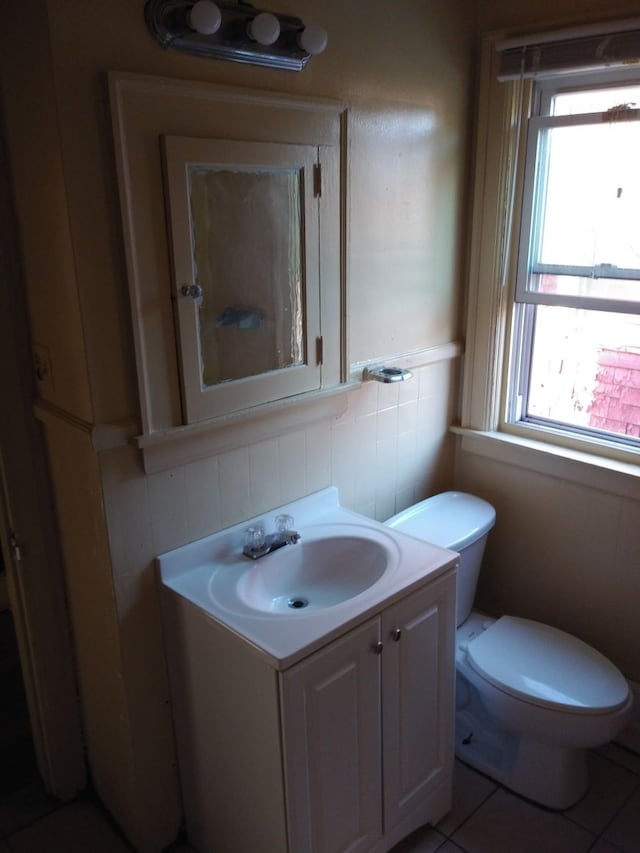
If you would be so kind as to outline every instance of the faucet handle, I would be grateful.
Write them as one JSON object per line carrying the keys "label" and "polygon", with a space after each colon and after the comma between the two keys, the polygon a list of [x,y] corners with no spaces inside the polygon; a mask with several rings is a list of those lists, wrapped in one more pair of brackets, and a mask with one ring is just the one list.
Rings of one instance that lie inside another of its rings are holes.
{"label": "faucet handle", "polygon": [[287,514],[281,514],[275,517],[275,521],[276,529],[280,532],[284,532],[293,531],[294,519],[291,515]]}
{"label": "faucet handle", "polygon": [[245,532],[245,547],[252,550],[257,550],[261,548],[265,545],[266,538],[265,527],[261,524],[257,524],[247,528]]}

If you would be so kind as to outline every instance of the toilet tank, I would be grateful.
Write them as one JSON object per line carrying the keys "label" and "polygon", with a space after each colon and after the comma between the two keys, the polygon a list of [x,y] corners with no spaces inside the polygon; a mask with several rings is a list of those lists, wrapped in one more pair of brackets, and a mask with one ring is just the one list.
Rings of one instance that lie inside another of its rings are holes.
{"label": "toilet tank", "polygon": [[495,509],[487,501],[469,494],[451,491],[439,494],[411,506],[387,520],[386,524],[405,533],[428,542],[460,553],[460,564],[457,577],[456,622],[458,626],[466,620],[471,610],[475,596],[480,568],[488,533],[495,523]]}

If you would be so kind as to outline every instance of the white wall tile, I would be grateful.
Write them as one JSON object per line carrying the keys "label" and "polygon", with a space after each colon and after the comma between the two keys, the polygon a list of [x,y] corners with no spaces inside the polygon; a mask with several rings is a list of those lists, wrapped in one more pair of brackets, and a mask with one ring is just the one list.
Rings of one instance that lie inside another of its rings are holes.
{"label": "white wall tile", "polygon": [[311,425],[306,429],[235,450],[148,478],[150,523],[156,551],[167,550],[334,484],[344,505],[372,517],[383,519],[420,498],[442,475],[451,459],[442,448],[448,430],[450,399],[440,399],[433,393],[448,372],[438,364],[421,368],[408,383],[366,383],[349,393],[348,411],[340,418]]}
{"label": "white wall tile", "polygon": [[337,423],[332,426],[331,437],[332,482],[338,489],[341,502],[346,507],[353,507],[355,500],[355,459],[354,448],[355,425],[352,421],[348,423]]}
{"label": "white wall tile", "polygon": [[415,370],[411,378],[402,382],[398,383],[398,401],[400,405],[412,401],[417,400],[419,396],[420,381],[419,376],[420,370]]}
{"label": "white wall tile", "polygon": [[394,436],[377,441],[376,446],[376,467],[378,474],[376,485],[376,501],[380,497],[387,495],[394,496],[395,492],[397,477],[397,436]]}
{"label": "white wall tile", "polygon": [[303,496],[307,493],[306,482],[306,439],[304,431],[299,431],[280,438],[279,443],[280,493],[282,499],[280,503],[287,503]]}
{"label": "white wall tile", "polygon": [[398,405],[383,409],[377,413],[377,440],[383,440],[393,438],[398,433]]}
{"label": "white wall tile", "polygon": [[416,430],[400,433],[397,438],[396,491],[405,493],[409,489],[413,491],[421,471],[417,461],[422,456],[418,452],[418,446],[424,439],[418,436]]}
{"label": "white wall tile", "polygon": [[144,564],[157,554],[153,540],[149,494],[147,479],[140,476],[139,460],[136,450],[130,446],[105,452],[101,457],[103,473],[103,490],[109,534],[109,542],[114,573],[120,580],[125,576],[137,573],[140,563]]}
{"label": "white wall tile", "polygon": [[402,383],[382,383],[376,382],[375,384],[378,390],[378,412],[384,411],[386,409],[396,407],[399,401],[399,385]]}
{"label": "white wall tile", "polygon": [[190,541],[206,536],[222,527],[218,461],[217,456],[195,462],[185,466],[185,485],[187,516],[187,528]]}
{"label": "white wall tile", "polygon": [[251,516],[257,515],[269,509],[287,502],[281,497],[279,439],[273,439],[252,445],[249,450],[250,512]]}
{"label": "white wall tile", "polygon": [[151,518],[151,524],[154,549],[156,554],[169,550],[188,541],[188,531],[185,482],[185,472],[183,467],[151,475],[147,478],[147,484]]}
{"label": "white wall tile", "polygon": [[399,434],[409,431],[415,431],[418,423],[418,404],[417,399],[399,404],[398,411],[397,430]]}
{"label": "white wall tile", "polygon": [[395,514],[395,495],[391,493],[377,495],[375,503],[375,519],[383,523],[388,518]]}
{"label": "white wall tile", "polygon": [[225,527],[252,517],[250,494],[249,455],[248,448],[245,447],[219,455],[219,468],[221,523]]}
{"label": "white wall tile", "polygon": [[328,424],[324,423],[306,428],[305,439],[305,446],[306,450],[305,459],[306,483],[307,489],[310,494],[325,488],[331,485],[331,430]]}
{"label": "white wall tile", "polygon": [[370,506],[375,512],[375,503],[376,485],[378,476],[377,455],[377,415],[373,414],[358,418],[355,423],[354,432],[355,481],[354,486],[355,491],[354,498],[356,504]]}
{"label": "white wall tile", "polygon": [[349,408],[351,415],[354,419],[371,414],[375,414],[378,410],[378,383],[374,381],[369,381],[363,383],[360,387],[349,394]]}
{"label": "white wall tile", "polygon": [[415,489],[413,485],[410,485],[403,489],[398,488],[396,492],[394,510],[394,514],[395,514],[408,507],[413,505],[416,501],[415,493]]}

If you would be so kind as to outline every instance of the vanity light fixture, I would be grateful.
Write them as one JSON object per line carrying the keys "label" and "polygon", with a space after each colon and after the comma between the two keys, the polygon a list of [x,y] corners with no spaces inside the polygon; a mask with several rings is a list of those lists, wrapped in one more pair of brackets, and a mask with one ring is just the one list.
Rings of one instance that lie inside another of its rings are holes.
{"label": "vanity light fixture", "polygon": [[146,23],[153,36],[165,47],[196,55],[274,68],[300,71],[312,56],[323,52],[327,44],[327,33],[321,26],[304,24],[300,18],[261,10],[246,2],[214,2],[206,0],[147,0],[144,11]]}

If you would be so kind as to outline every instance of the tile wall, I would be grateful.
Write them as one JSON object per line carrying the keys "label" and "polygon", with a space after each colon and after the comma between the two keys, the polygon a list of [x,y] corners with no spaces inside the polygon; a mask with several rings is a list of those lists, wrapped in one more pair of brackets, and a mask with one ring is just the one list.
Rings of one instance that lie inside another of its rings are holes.
{"label": "tile wall", "polygon": [[447,431],[455,413],[457,361],[442,361],[415,370],[412,379],[402,383],[384,384],[371,381],[349,393],[347,411],[337,419],[314,424],[303,429],[146,477],[152,541],[157,554],[331,485],[338,487],[342,505],[380,521],[428,494],[451,486],[453,459],[453,442]]}

